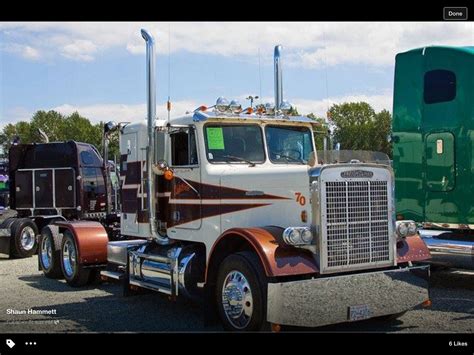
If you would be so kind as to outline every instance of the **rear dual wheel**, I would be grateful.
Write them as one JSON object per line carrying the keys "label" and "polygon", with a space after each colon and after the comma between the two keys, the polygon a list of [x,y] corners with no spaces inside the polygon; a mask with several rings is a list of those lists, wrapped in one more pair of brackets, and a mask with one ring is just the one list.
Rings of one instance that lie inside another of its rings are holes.
{"label": "rear dual wheel", "polygon": [[60,265],[61,257],[61,250],[59,249],[60,245],[55,245],[60,241],[57,227],[47,226],[43,228],[38,242],[39,246],[39,250],[38,254],[39,262],[40,267],[46,277],[51,278],[61,278],[63,274],[62,275],[61,263]]}
{"label": "rear dual wheel", "polygon": [[60,262],[62,273],[66,281],[70,286],[77,287],[83,286],[89,283],[91,274],[91,269],[84,268],[84,266],[80,264],[79,259],[78,249],[75,240],[73,236],[70,232],[66,230],[63,234],[62,244],[61,247]]}
{"label": "rear dual wheel", "polygon": [[12,237],[10,246],[11,250],[11,256],[15,258],[23,258],[30,257],[36,253],[37,247],[37,241],[36,237],[38,234],[38,228],[32,220],[28,218],[21,218],[15,220],[11,225],[11,237]]}

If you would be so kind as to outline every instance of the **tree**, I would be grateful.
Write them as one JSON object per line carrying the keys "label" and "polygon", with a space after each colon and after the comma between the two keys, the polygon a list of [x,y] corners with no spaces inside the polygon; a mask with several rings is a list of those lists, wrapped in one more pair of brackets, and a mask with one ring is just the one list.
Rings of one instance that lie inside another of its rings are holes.
{"label": "tree", "polygon": [[351,103],[334,104],[329,111],[329,116],[330,122],[334,127],[333,137],[335,141],[340,143],[342,149],[353,150],[364,150],[381,151],[391,156],[391,146],[387,139],[390,133],[391,125],[391,114],[386,110],[376,113],[372,107],[366,102],[353,102]]}
{"label": "tree", "polygon": [[289,114],[287,115],[292,116],[300,116],[299,112],[298,111],[296,106],[292,106],[290,112],[289,110]]}
{"label": "tree", "polygon": [[312,119],[318,123],[319,127],[315,129],[314,130],[314,137],[317,151],[318,150],[323,150],[324,148],[324,139],[329,135],[328,130],[329,130],[329,126],[327,120],[321,117],[317,117],[315,114],[311,113],[307,115],[307,117]]}

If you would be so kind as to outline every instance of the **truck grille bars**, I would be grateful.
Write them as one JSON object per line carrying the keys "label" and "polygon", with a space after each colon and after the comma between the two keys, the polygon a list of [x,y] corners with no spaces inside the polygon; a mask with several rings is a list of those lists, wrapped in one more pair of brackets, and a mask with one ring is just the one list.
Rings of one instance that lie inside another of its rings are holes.
{"label": "truck grille bars", "polygon": [[322,207],[326,209],[322,219],[323,242],[321,251],[323,255],[323,268],[327,272],[332,272],[340,270],[357,269],[365,266],[377,264],[381,266],[393,264],[393,257],[389,226],[391,222],[389,208],[391,202],[389,198],[388,181],[352,181],[324,181],[324,186],[321,197]]}

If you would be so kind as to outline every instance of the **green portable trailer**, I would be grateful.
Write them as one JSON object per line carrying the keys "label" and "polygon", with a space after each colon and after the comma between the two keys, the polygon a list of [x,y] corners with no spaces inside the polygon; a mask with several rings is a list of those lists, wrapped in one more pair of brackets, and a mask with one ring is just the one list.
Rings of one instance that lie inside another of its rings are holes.
{"label": "green portable trailer", "polygon": [[432,46],[401,53],[396,56],[393,115],[393,161],[396,180],[395,192],[396,200],[397,218],[414,220],[423,224],[424,229],[438,229],[443,233],[426,233],[425,239],[435,259],[442,259],[464,267],[474,267],[473,243],[474,239],[474,47],[458,47]]}

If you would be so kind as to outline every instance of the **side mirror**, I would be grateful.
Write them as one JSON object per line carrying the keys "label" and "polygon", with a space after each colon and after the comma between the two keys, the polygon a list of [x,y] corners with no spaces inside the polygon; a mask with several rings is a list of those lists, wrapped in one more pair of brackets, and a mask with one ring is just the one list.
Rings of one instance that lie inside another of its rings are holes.
{"label": "side mirror", "polygon": [[154,146],[155,151],[153,165],[153,170],[155,174],[162,175],[163,173],[168,167],[167,156],[168,158],[169,136],[167,130],[156,129],[155,132],[155,148]]}
{"label": "side mirror", "polygon": [[316,151],[311,151],[313,152],[310,152],[307,164],[311,167],[314,167],[316,165],[317,159],[317,155]]}

